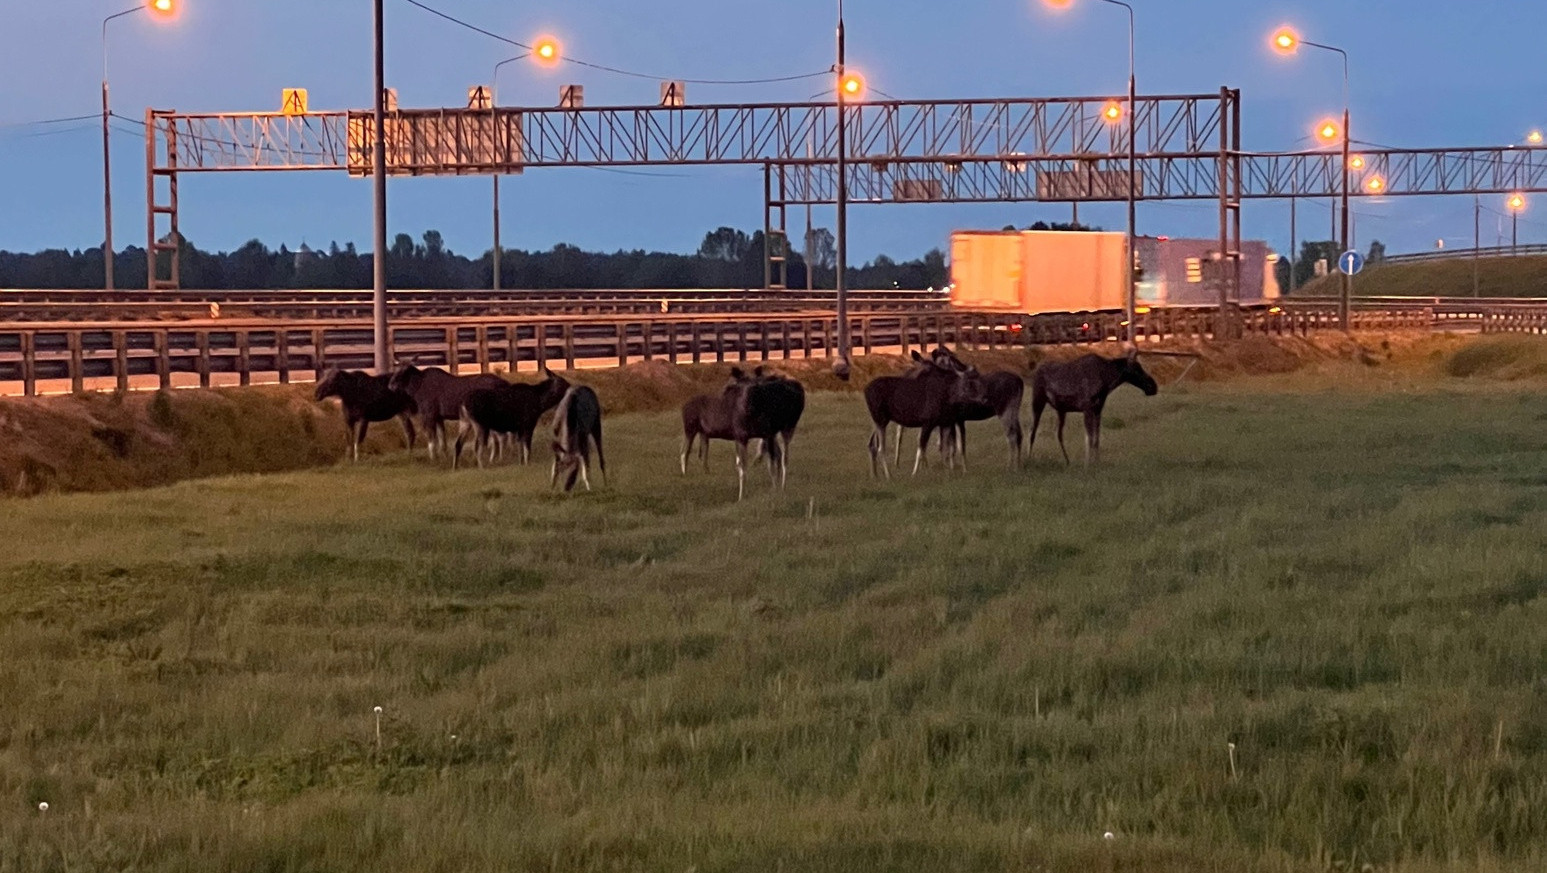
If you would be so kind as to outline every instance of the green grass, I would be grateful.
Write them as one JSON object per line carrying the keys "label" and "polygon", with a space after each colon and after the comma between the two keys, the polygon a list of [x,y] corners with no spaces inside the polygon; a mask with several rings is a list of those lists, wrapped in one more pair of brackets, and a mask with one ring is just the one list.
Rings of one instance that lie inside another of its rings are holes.
{"label": "green grass", "polygon": [[[1472,259],[1463,257],[1429,262],[1385,264],[1369,268],[1358,275],[1352,285],[1356,296],[1419,296],[1474,297],[1474,265]],[[1479,258],[1476,265],[1476,297],[1547,297],[1547,256]],[[1335,275],[1312,281],[1296,292],[1296,296],[1338,295],[1341,278]]]}
{"label": "green grass", "polygon": [[449,473],[398,457],[322,471],[193,481],[151,491],[44,497],[5,504],[0,542],[0,871],[1020,870],[1121,871],[1524,870],[1547,862],[1547,403],[1535,395],[1453,381],[1400,392],[1259,392],[1253,381],[1144,398],[1127,388],[1111,404],[1101,469],[1064,468],[1046,431],[1027,470],[1008,474],[993,426],[974,426],[972,472],[870,481],[863,407],[854,395],[816,395],[795,446],[788,493],[772,494],[760,473],[738,506],[727,445],[715,443],[710,474],[677,475],[675,416],[645,413],[608,420],[612,487],[571,498],[546,493],[547,465]]}

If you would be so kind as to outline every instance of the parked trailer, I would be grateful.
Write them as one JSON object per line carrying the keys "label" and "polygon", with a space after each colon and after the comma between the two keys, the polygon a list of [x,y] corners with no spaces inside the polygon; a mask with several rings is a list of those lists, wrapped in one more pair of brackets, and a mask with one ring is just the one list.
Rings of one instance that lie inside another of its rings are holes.
{"label": "parked trailer", "polygon": [[[1078,231],[962,231],[953,234],[951,304],[958,309],[1025,314],[1116,311],[1124,310],[1127,292],[1125,234]],[[1137,304],[1149,307],[1213,305],[1219,303],[1218,241],[1141,236],[1137,242]],[[1242,243],[1242,281],[1232,300],[1245,306],[1261,305],[1280,297],[1273,269],[1278,257],[1261,241]]]}

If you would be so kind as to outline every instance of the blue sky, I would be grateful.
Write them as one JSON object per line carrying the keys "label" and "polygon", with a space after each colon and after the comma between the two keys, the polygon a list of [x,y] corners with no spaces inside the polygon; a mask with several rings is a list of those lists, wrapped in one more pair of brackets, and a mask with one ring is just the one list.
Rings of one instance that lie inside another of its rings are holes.
{"label": "blue sky", "polygon": [[[1205,93],[1226,85],[1243,90],[1245,147],[1256,150],[1301,149],[1313,121],[1336,111],[1342,96],[1337,57],[1313,51],[1288,60],[1269,51],[1266,37],[1279,23],[1294,23],[1309,38],[1344,46],[1352,56],[1354,122],[1359,139],[1410,147],[1511,144],[1547,122],[1547,65],[1540,61],[1538,36],[1547,31],[1547,4],[1517,0],[1439,3],[1428,0],[1266,0],[1136,0],[1140,92]],[[139,118],[147,105],[187,112],[277,109],[281,87],[307,87],[314,110],[364,107],[370,100],[369,0],[179,0],[184,8],[174,24],[139,13],[113,22],[109,39],[114,108]],[[1058,13],[1036,0],[848,0],[849,59],[875,86],[905,99],[1119,93],[1127,77],[1123,10],[1090,0]],[[93,246],[101,239],[100,135],[92,121],[39,127],[25,122],[95,113],[99,102],[101,18],[132,5],[124,0],[53,0],[7,3],[0,56],[0,250]],[[471,0],[428,0],[438,8],[516,39],[552,32],[573,57],[672,78],[756,78],[820,71],[832,64],[834,3],[815,0],[568,0],[543,4]],[[546,248],[563,241],[595,249],[691,250],[713,226],[761,227],[761,173],[750,168],[664,170],[648,176],[565,169],[535,170],[504,185],[504,242],[511,247]],[[370,185],[339,173],[185,176],[181,190],[183,232],[202,248],[232,249],[251,237],[290,245],[353,241],[369,247]],[[389,81],[405,106],[460,105],[510,48],[440,20],[399,0],[386,0]],[[945,243],[951,230],[1067,218],[1067,205],[867,205],[851,212],[851,261],[882,253],[910,257]],[[440,229],[452,249],[475,254],[489,247],[489,180],[405,179],[390,185],[391,233]],[[1360,243],[1380,237],[1393,252],[1471,243],[1471,198],[1411,198],[1364,202],[1357,207]],[[654,102],[656,84],[563,64],[554,71],[514,63],[501,72],[501,104],[552,105],[561,83],[583,83],[588,105]],[[114,130],[115,242],[144,244],[144,144],[131,133]],[[1216,218],[1207,204],[1142,207],[1141,232],[1211,236]],[[689,86],[690,103],[809,99],[820,82],[764,86]],[[1288,204],[1248,203],[1245,234],[1288,248]],[[1547,198],[1520,222],[1521,242],[1547,242]],[[1121,205],[1082,207],[1082,218],[1116,229],[1124,224]],[[1301,230],[1328,226],[1326,205],[1302,204]],[[1486,215],[1483,244],[1509,233],[1508,222]],[[830,210],[817,209],[816,224],[831,226]]]}

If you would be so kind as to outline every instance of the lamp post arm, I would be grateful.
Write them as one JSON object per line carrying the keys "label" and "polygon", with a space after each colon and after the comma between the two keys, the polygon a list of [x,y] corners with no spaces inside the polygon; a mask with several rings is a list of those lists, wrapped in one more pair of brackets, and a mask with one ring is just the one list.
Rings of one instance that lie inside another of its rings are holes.
{"label": "lamp post arm", "polygon": [[102,43],[103,77],[104,83],[108,78],[107,70],[108,66],[107,43],[108,23],[116,19],[141,11],[145,7],[139,5],[108,16],[102,20]]}
{"label": "lamp post arm", "polygon": [[505,59],[495,64],[491,76],[491,106],[497,105],[497,87],[498,75],[501,68],[507,64],[529,58],[531,53],[527,52],[522,54]]}

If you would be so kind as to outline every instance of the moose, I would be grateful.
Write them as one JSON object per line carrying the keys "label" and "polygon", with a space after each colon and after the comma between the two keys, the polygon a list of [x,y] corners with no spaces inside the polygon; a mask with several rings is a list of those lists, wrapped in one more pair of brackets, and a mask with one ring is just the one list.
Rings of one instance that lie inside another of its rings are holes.
{"label": "moose", "polygon": [[959,368],[927,362],[915,352],[915,361],[926,364],[914,375],[878,377],[865,387],[864,396],[875,428],[869,441],[872,476],[877,474],[878,464],[881,473],[891,478],[884,457],[887,427],[894,422],[903,427],[918,427],[921,431],[913,471],[916,476],[931,435],[940,429],[947,444],[942,450],[946,455],[948,468],[953,467],[959,410],[964,407],[988,405],[986,382],[975,366],[964,365]]}
{"label": "moose", "polygon": [[[785,378],[758,366],[749,377],[741,368],[732,368],[730,381],[720,393],[695,395],[681,406],[683,430],[683,443],[679,466],[682,473],[686,473],[687,461],[696,442],[699,447],[699,455],[706,472],[708,471],[708,444],[711,439],[734,441],[735,435],[732,420],[737,393],[734,389],[740,384],[751,379],[768,380]],[[783,436],[785,442],[782,448],[787,455],[789,441],[793,436],[793,427],[789,434]],[[759,445],[759,456],[766,454],[764,448]],[[801,405],[803,410],[804,397],[802,388]]]}
{"label": "moose", "polygon": [[708,455],[710,439],[734,440],[734,432],[731,424],[732,402],[735,396],[731,389],[739,380],[733,378],[731,384],[719,394],[702,394],[694,396],[684,403],[681,409],[683,441],[679,468],[684,476],[687,471],[687,462],[697,440],[699,447],[699,453],[705,472],[709,469]]}
{"label": "moose", "polygon": [[573,490],[577,475],[587,491],[591,490],[588,474],[591,448],[594,447],[605,486],[606,468],[602,444],[602,413],[599,399],[593,389],[582,385],[570,387],[563,395],[555,412],[552,448],[554,457],[550,475],[550,489],[556,485],[561,473],[566,475],[564,489],[566,493]]}
{"label": "moose", "polygon": [[485,388],[494,388],[507,384],[501,377],[491,374],[456,376],[439,367],[420,368],[412,364],[406,364],[393,373],[388,384],[392,390],[404,392],[412,398],[416,406],[421,428],[425,432],[430,459],[435,459],[437,451],[445,448],[444,423],[460,419],[462,405],[473,391]]}
{"label": "moose", "polygon": [[1132,384],[1149,397],[1158,393],[1158,385],[1139,363],[1137,349],[1131,349],[1125,356],[1113,360],[1090,353],[1068,362],[1041,364],[1032,376],[1032,426],[1027,452],[1033,445],[1044,408],[1050,404],[1056,413],[1059,444],[1066,464],[1070,462],[1063,436],[1065,417],[1070,412],[1082,412],[1086,431],[1086,466],[1099,460],[1101,416],[1108,395],[1124,383]]}
{"label": "moose", "polygon": [[407,449],[411,452],[416,439],[416,433],[412,418],[417,410],[413,397],[389,387],[389,376],[375,376],[359,371],[345,371],[331,366],[316,385],[315,398],[319,402],[331,397],[339,397],[350,436],[352,460],[358,461],[359,449],[365,438],[370,423],[398,418],[402,425]]}
{"label": "moose", "polygon": [[738,481],[738,501],[744,498],[747,454],[750,441],[761,440],[760,456],[766,457],[773,485],[782,490],[787,480],[789,446],[805,408],[805,389],[798,381],[758,367],[750,376],[737,368],[732,369],[732,381],[724,393],[724,401],[729,409],[732,438],[736,445],[736,461]]}
{"label": "moose", "polygon": [[570,386],[568,381],[544,367],[544,380],[535,384],[507,383],[502,380],[492,387],[481,387],[467,394],[458,412],[459,426],[452,463],[455,468],[463,444],[470,432],[474,434],[475,458],[479,466],[483,466],[483,453],[488,449],[492,463],[495,445],[491,445],[491,434],[509,434],[516,440],[521,465],[529,462],[533,437],[540,417],[561,402]]}
{"label": "moose", "polygon": [[[954,432],[964,470],[966,465],[966,422],[998,418],[1003,426],[1010,451],[1010,465],[1012,469],[1019,466],[1022,458],[1023,436],[1020,419],[1020,411],[1025,383],[1021,376],[1015,372],[1000,370],[984,374],[989,403],[980,405],[965,404],[957,408],[958,420]],[[962,370],[967,366],[964,362],[944,346],[938,346],[926,360],[917,352],[911,353],[916,364],[906,375],[916,377],[931,368]],[[894,455],[894,463],[900,464],[903,427],[899,425],[899,434]],[[943,453],[946,446],[946,432],[941,430],[941,448]]]}

